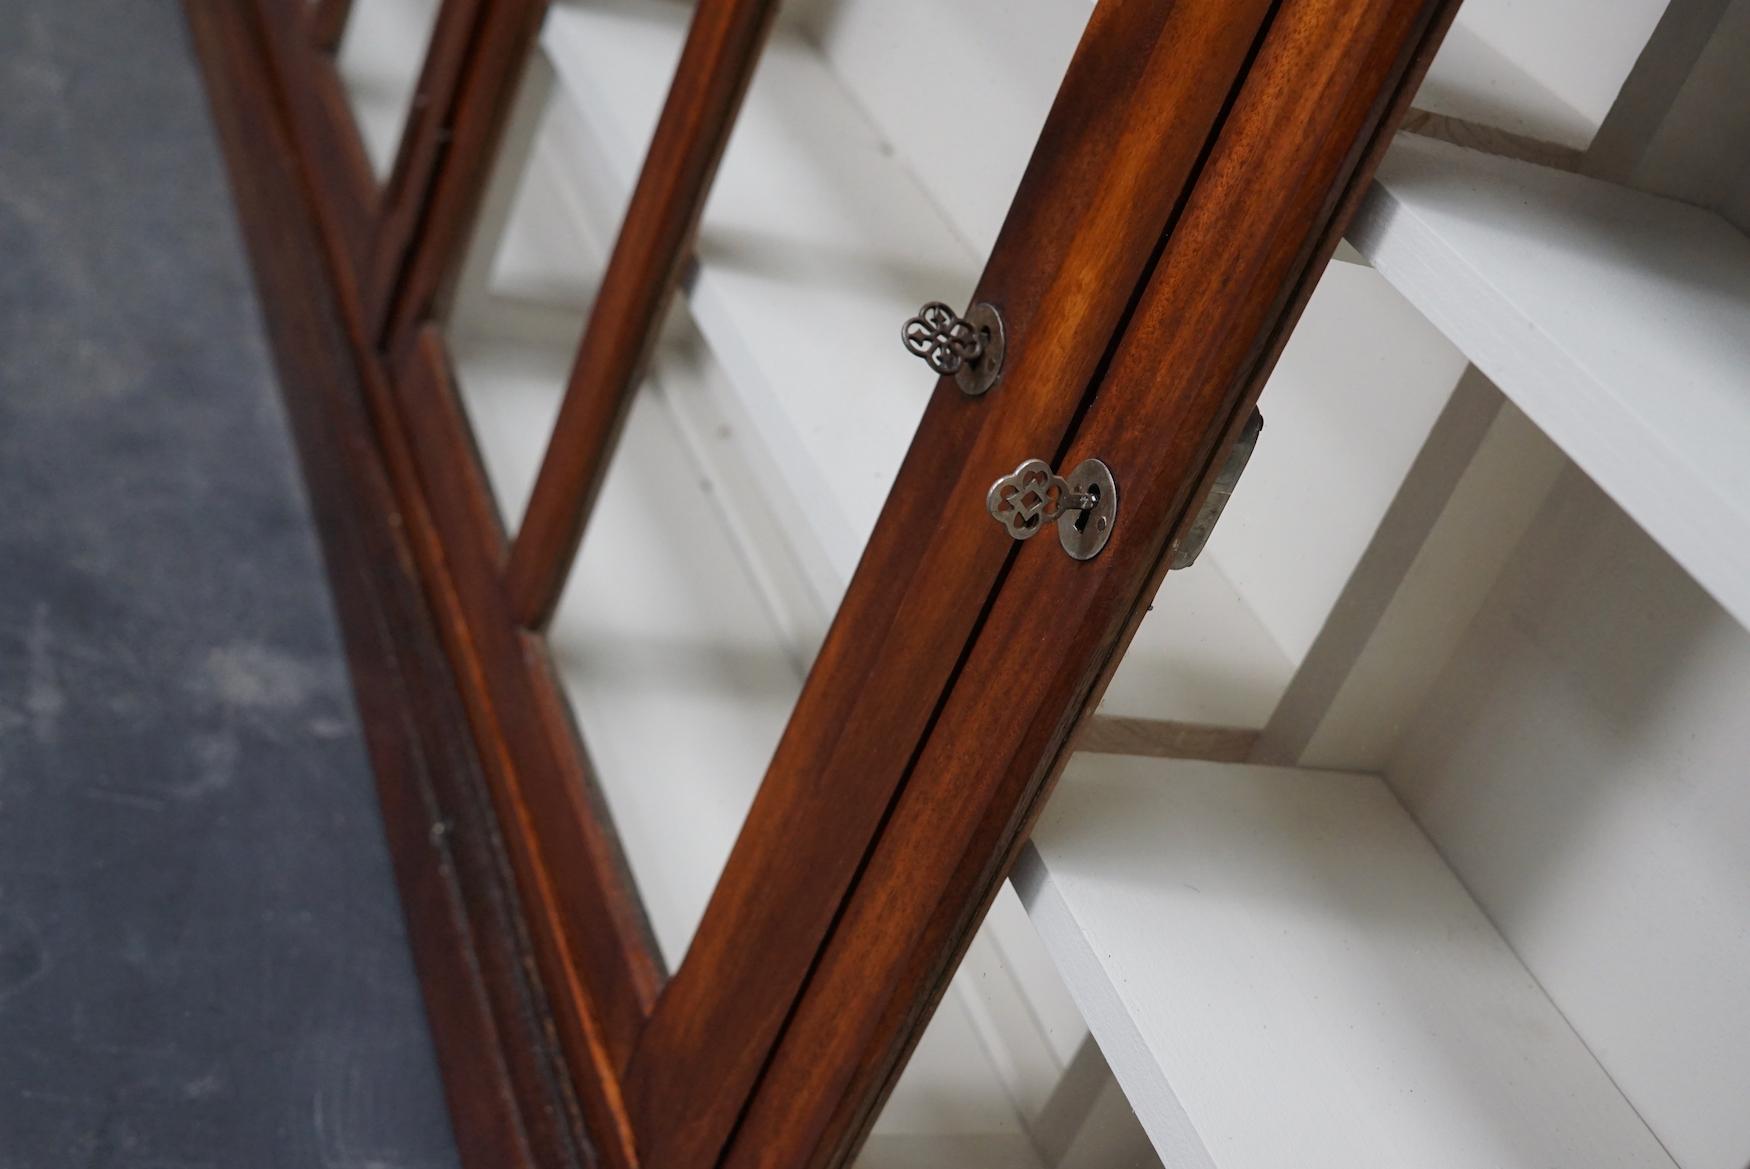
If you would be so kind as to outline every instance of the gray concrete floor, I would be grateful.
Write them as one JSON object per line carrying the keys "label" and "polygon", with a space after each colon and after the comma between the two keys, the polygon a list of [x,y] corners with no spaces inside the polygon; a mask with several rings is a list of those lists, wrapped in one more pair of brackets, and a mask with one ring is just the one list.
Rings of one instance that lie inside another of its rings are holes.
{"label": "gray concrete floor", "polygon": [[0,0],[0,1169],[324,1166],[333,1169],[453,1166],[456,1160],[330,601],[200,83],[175,0]]}

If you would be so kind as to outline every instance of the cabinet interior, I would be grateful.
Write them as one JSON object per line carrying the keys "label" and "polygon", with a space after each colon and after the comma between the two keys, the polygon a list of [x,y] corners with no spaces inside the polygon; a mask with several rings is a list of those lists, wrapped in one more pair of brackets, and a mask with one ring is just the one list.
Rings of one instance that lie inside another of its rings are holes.
{"label": "cabinet interior", "polygon": [[[1750,88],[1750,1],[1467,0],[1337,261],[1328,268],[1264,392],[1259,448],[1199,562],[1168,576],[1102,700],[1014,879],[996,903],[860,1159],[864,1166],[1282,1165],[1652,1165],[1736,1169],[1750,1161],[1750,899],[1750,732],[1740,714],[1750,677]],[[787,9],[762,62],[706,210],[694,262],[652,360],[549,640],[665,960],[678,965],[934,384],[894,338],[921,302],[966,303],[1091,6],[1084,0],[812,0]],[[584,321],[672,72],[691,7],[669,0],[554,3],[446,321],[462,394],[505,525],[514,530],[538,466]],[[375,166],[387,174],[436,0],[359,0],[338,59]]]}

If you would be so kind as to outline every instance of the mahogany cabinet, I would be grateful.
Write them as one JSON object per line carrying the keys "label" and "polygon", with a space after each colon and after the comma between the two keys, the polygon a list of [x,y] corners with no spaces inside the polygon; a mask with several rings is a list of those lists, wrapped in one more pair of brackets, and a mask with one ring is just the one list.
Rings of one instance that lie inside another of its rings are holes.
{"label": "mahogany cabinet", "polygon": [[653,0],[188,0],[325,542],[464,1162],[478,1166],[859,1166],[1744,1165],[1750,1080],[1750,869],[1728,830],[1750,828],[1738,702],[1750,673],[1750,253],[1743,82],[1729,64],[1750,39],[1747,3],[1389,0]]}

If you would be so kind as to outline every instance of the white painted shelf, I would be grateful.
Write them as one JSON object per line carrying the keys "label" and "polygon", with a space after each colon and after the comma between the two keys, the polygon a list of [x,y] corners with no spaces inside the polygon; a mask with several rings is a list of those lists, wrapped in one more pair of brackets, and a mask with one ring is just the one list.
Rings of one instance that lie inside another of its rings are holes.
{"label": "white painted shelf", "polygon": [[1549,1169],[1672,1169],[1670,1159],[1380,779],[1359,775],[1085,754],[1074,759],[1015,873],[1016,886],[1165,1166],[1231,1169]]}
{"label": "white painted shelf", "polygon": [[1750,240],[1721,218],[1697,208],[1571,174],[1400,134],[1348,235],[1358,250],[1738,620],[1750,626]]}

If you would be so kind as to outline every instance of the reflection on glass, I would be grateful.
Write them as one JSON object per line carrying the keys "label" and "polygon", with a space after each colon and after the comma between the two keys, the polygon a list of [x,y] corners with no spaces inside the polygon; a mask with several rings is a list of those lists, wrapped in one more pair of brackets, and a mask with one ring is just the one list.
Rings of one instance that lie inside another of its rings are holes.
{"label": "reflection on glass", "polygon": [[355,0],[337,55],[337,65],[374,173],[381,182],[391,171],[440,6],[440,0]]}
{"label": "reflection on glass", "polygon": [[670,366],[639,390],[569,584],[550,631],[550,642],[586,748],[665,958],[672,967],[682,959],[799,692],[802,674],[720,503],[727,485],[693,456]]}

